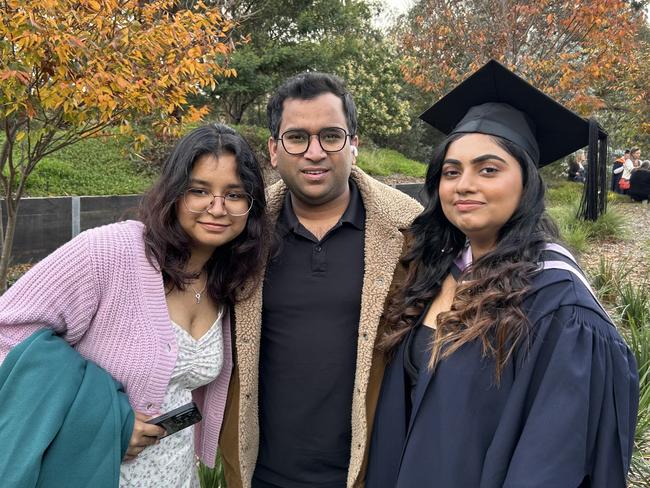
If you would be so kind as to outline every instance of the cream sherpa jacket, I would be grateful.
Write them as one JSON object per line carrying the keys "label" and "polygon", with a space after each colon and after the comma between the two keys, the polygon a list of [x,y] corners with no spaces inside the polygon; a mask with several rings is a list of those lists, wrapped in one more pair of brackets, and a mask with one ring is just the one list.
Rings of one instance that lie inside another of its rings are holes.
{"label": "cream sherpa jacket", "polygon": [[[404,231],[423,209],[416,201],[398,190],[376,181],[355,166],[352,170],[351,177],[358,187],[366,212],[364,269],[354,392],[352,410],[352,440],[347,487],[363,487],[369,438],[384,367],[383,356],[374,350],[384,304],[393,280],[404,245]],[[260,346],[262,309],[262,280],[258,278],[244,294],[249,297],[236,304],[234,312],[234,354],[237,363],[232,375],[220,442],[220,447],[228,488],[250,488],[259,448],[258,397],[258,366]],[[277,220],[288,188],[280,181],[267,189],[268,210],[273,223]]]}

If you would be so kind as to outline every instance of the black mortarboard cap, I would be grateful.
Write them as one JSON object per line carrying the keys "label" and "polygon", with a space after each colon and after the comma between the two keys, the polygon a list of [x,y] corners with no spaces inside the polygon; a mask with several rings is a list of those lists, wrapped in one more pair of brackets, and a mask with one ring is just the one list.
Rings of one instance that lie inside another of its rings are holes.
{"label": "black mortarboard cap", "polygon": [[[584,217],[593,220],[604,211],[606,202],[606,167],[607,135],[593,119],[586,120],[554,100],[494,60],[491,60],[420,115],[421,119],[446,134],[477,132],[501,137],[518,145],[528,153],[539,168],[589,145],[587,178],[581,211]],[[598,150],[598,140],[602,141]]]}

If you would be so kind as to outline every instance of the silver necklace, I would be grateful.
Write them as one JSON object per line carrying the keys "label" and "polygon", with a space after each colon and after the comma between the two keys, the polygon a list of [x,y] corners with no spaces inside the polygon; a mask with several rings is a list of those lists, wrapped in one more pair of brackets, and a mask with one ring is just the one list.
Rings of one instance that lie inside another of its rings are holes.
{"label": "silver necklace", "polygon": [[202,292],[203,294],[207,287],[207,282],[208,280],[206,276],[206,281],[204,287],[199,291],[196,290],[191,284],[189,285],[193,292],[194,292],[197,305],[198,304],[200,304]]}

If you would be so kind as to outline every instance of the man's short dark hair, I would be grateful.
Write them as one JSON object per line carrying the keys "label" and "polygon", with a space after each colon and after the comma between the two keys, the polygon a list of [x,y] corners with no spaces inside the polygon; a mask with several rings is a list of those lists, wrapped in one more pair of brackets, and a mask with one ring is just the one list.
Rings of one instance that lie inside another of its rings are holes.
{"label": "man's short dark hair", "polygon": [[278,138],[282,117],[284,100],[291,98],[309,100],[326,93],[331,93],[337,96],[342,100],[343,108],[347,123],[347,130],[352,135],[356,135],[357,127],[357,116],[355,104],[342,79],[334,75],[318,72],[303,72],[288,79],[278,88],[269,101],[267,105],[268,126],[273,138]]}

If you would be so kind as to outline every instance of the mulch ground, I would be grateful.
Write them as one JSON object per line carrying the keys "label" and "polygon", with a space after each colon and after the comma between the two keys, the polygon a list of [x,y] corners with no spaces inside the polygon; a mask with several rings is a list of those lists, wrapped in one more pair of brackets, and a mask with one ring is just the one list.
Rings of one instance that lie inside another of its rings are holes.
{"label": "mulch ground", "polygon": [[613,204],[625,220],[626,236],[619,240],[602,242],[589,246],[588,250],[581,255],[580,260],[582,265],[585,269],[596,268],[599,264],[601,257],[607,261],[623,267],[628,270],[627,279],[637,285],[650,284],[650,205],[630,201]]}

